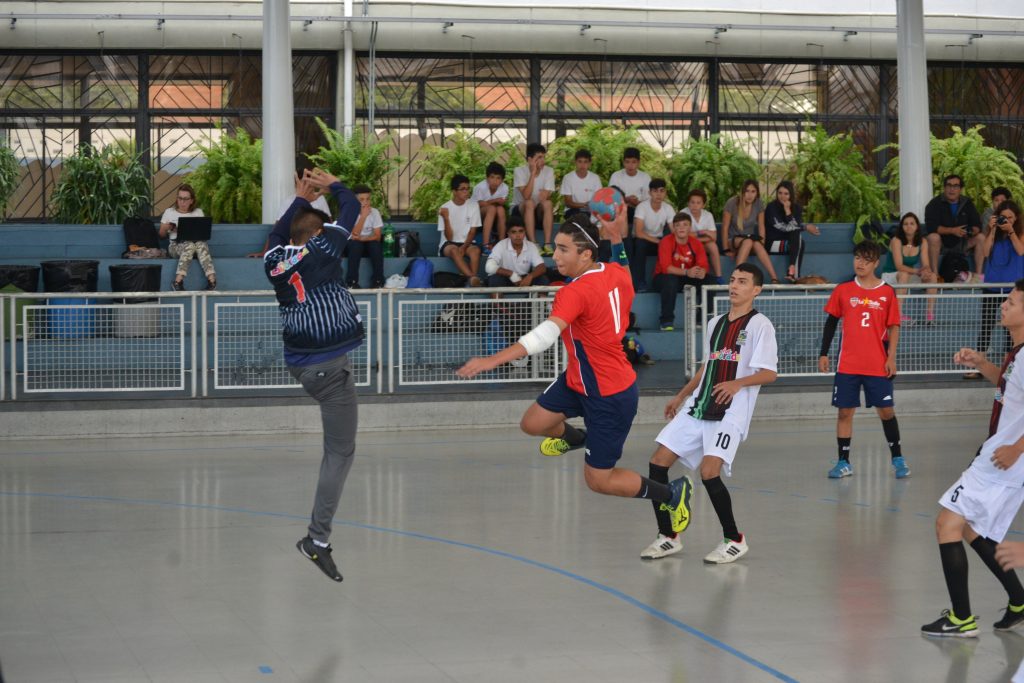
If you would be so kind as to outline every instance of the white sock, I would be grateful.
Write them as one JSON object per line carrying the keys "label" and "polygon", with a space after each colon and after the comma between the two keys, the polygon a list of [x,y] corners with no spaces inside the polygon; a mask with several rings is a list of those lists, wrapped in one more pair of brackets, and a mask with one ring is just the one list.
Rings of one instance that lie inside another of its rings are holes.
{"label": "white sock", "polygon": [[325,542],[314,539],[310,539],[312,540],[314,545],[321,548],[325,548],[329,547],[329,542]]}

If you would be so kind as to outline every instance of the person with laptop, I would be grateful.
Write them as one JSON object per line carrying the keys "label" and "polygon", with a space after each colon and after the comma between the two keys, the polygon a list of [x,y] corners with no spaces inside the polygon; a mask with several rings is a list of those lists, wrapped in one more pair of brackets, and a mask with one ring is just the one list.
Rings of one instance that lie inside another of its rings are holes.
{"label": "person with laptop", "polygon": [[[167,237],[170,241],[168,251],[172,258],[179,258],[172,286],[173,291],[184,291],[184,279],[193,258],[198,259],[208,281],[207,290],[216,289],[216,275],[207,240],[209,239],[209,223],[202,210],[196,207],[195,191],[189,184],[182,184],[177,188],[175,205],[166,209],[161,218],[159,232],[161,238]],[[179,222],[184,218],[187,227],[207,239],[185,239],[195,237],[195,234],[183,233],[179,240]],[[189,219],[206,219],[187,226]]]}

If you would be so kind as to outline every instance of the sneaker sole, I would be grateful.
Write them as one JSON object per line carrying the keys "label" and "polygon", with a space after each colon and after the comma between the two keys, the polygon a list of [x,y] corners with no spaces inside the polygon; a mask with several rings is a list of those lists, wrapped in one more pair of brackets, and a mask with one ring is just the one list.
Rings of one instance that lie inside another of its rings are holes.
{"label": "sneaker sole", "polygon": [[993,626],[994,630],[998,632],[1009,632],[1017,630],[1022,626],[1024,626],[1024,620],[1022,620],[1010,626],[1004,627]]}
{"label": "sneaker sole", "polygon": [[851,471],[846,471],[835,475],[830,472],[828,475],[828,479],[841,479],[847,477],[852,476],[853,472]]}
{"label": "sneaker sole", "polygon": [[921,631],[922,635],[927,637],[942,638],[977,638],[980,632],[980,628],[975,630],[964,632],[949,632],[937,633]]}
{"label": "sneaker sole", "polygon": [[683,549],[682,544],[669,550],[663,550],[659,549],[651,553],[645,552],[640,555],[641,559],[648,560],[660,559],[678,553]]}
{"label": "sneaker sole", "polygon": [[736,555],[723,558],[710,559],[706,556],[703,561],[706,564],[717,565],[728,564],[732,563],[745,556],[749,551],[749,547]]}

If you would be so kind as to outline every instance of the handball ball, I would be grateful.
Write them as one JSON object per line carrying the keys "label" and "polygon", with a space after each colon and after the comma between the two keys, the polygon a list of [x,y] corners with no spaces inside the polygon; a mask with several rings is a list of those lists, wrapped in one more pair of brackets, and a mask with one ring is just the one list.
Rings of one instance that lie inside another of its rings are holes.
{"label": "handball ball", "polygon": [[588,204],[591,213],[601,219],[610,222],[615,220],[619,206],[624,202],[624,198],[620,191],[612,187],[603,187],[595,192]]}

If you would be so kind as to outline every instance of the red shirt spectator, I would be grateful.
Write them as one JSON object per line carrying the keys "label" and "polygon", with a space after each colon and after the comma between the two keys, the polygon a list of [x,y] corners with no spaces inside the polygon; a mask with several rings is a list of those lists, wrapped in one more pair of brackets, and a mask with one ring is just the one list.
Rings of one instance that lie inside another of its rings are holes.
{"label": "red shirt spectator", "polygon": [[653,275],[668,274],[670,266],[685,270],[697,266],[709,271],[709,265],[705,249],[701,241],[691,234],[685,243],[680,243],[674,234],[670,234],[662,239],[659,245],[657,262]]}

